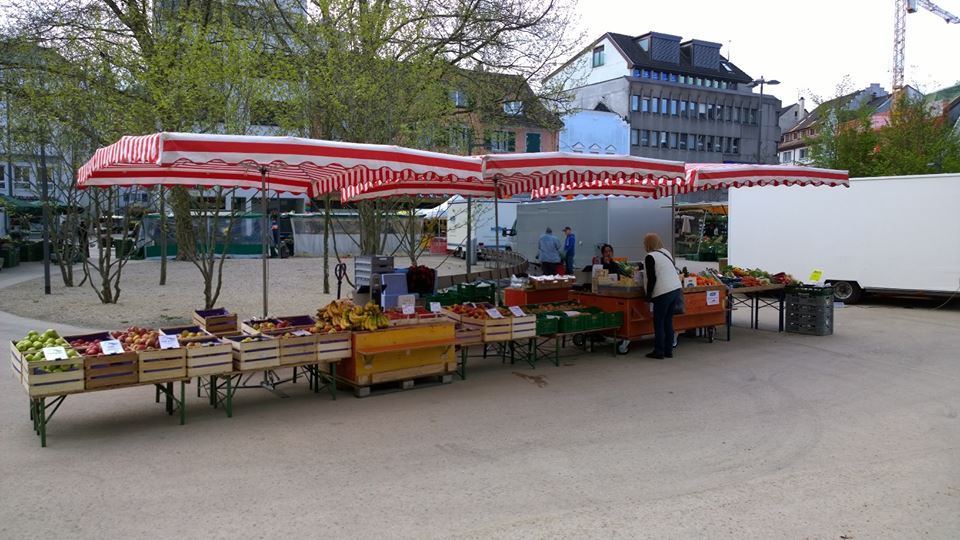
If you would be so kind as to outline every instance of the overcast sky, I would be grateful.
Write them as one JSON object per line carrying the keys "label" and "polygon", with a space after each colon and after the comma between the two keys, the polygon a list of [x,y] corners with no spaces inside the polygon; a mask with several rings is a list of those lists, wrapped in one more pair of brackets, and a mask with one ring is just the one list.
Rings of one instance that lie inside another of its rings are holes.
{"label": "overcast sky", "polygon": [[[848,74],[854,87],[865,87],[875,81],[889,90],[891,86],[894,14],[894,0],[656,0],[580,0],[579,9],[588,43],[608,31],[636,36],[651,30],[724,44],[721,52],[751,76],[778,79],[782,84],[771,90],[785,105],[795,102],[800,94],[806,97],[809,109],[812,96],[833,97],[839,82]],[[950,24],[922,8],[906,17],[905,82],[926,93],[960,82],[960,24]],[[960,0],[933,0],[938,6],[960,16]]]}

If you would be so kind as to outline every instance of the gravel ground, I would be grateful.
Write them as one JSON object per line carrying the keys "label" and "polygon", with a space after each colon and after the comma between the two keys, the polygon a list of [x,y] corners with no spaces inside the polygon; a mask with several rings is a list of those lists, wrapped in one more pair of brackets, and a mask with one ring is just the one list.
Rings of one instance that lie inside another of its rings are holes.
{"label": "gravel ground", "polygon": [[[167,286],[159,287],[159,261],[131,261],[123,270],[120,300],[116,305],[102,305],[90,285],[68,288],[63,286],[57,267],[53,268],[51,296],[44,296],[42,278],[28,280],[0,289],[3,310],[22,317],[94,328],[111,329],[131,325],[157,327],[188,322],[193,310],[203,308],[203,286],[199,271],[189,262],[169,262]],[[276,314],[309,314],[336,297],[336,283],[331,265],[330,279],[333,295],[322,294],[322,258],[292,258],[269,261],[269,312]],[[261,261],[257,259],[228,259],[224,267],[223,289],[217,304],[243,316],[259,315],[261,311]],[[440,276],[464,272],[464,262],[458,259],[426,255],[419,262],[438,269]],[[348,277],[353,278],[353,259],[345,259]],[[409,264],[407,259],[397,258],[396,265],[401,267]],[[344,282],[344,296],[352,294],[352,287]]]}

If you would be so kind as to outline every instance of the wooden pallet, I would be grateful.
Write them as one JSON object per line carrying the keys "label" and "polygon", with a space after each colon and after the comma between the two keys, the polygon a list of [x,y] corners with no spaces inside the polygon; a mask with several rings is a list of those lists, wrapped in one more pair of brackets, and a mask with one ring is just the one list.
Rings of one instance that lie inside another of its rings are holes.
{"label": "wooden pallet", "polygon": [[139,379],[141,383],[173,380],[186,377],[186,351],[182,349],[159,349],[139,351]]}
{"label": "wooden pallet", "polygon": [[374,374],[366,384],[359,384],[344,378],[337,377],[338,384],[346,388],[352,389],[355,396],[359,398],[388,393],[441,384],[447,384],[453,381],[456,368],[456,362],[448,362],[444,363],[390,372]]}

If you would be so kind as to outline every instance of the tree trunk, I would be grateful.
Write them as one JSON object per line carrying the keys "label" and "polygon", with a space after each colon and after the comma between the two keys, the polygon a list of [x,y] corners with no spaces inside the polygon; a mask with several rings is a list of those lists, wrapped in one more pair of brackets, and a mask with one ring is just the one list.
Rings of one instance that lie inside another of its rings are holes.
{"label": "tree trunk", "polygon": [[195,255],[196,247],[196,236],[191,215],[192,206],[189,191],[184,188],[177,187],[172,189],[170,193],[170,203],[174,214],[175,224],[175,233],[178,249],[177,260],[190,260]]}
{"label": "tree trunk", "polygon": [[159,285],[163,287],[166,283],[167,275],[167,232],[166,209],[166,190],[162,185],[158,189],[159,198],[160,240],[160,254],[161,252]]}

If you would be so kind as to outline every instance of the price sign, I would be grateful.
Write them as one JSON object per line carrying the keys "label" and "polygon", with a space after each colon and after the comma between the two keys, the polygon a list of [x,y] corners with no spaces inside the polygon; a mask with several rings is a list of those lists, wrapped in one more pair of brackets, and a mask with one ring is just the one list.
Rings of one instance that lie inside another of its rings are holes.
{"label": "price sign", "polygon": [[503,315],[497,309],[493,308],[490,308],[486,310],[487,314],[493,319],[498,319],[503,318]]}
{"label": "price sign", "polygon": [[526,316],[526,314],[520,307],[516,306],[510,306],[509,309],[512,314],[517,317],[522,317]]}
{"label": "price sign", "polygon": [[430,311],[433,313],[440,313],[441,311],[441,306],[439,302],[430,302],[429,307]]}
{"label": "price sign", "polygon": [[46,347],[42,349],[44,356],[45,360],[64,360],[68,358],[65,348],[62,346],[56,346],[54,347]]}
{"label": "price sign", "polygon": [[416,301],[416,295],[412,294],[402,295],[398,296],[398,305],[405,306],[409,305],[411,306],[415,305]]}
{"label": "price sign", "polygon": [[720,301],[720,291],[714,290],[710,290],[712,291],[707,291],[706,298],[706,305],[719,305]]}
{"label": "price sign", "polygon": [[814,283],[820,282],[822,279],[822,274],[823,274],[821,270],[814,270],[811,274],[809,280]]}
{"label": "price sign", "polygon": [[582,313],[581,312],[573,311],[564,311],[564,314],[569,317],[576,317],[582,315]]}
{"label": "price sign", "polygon": [[304,330],[298,330],[293,332],[294,337],[295,336],[302,336],[300,337],[308,336],[312,335],[311,332]]}
{"label": "price sign", "polygon": [[159,343],[160,349],[176,349],[180,348],[179,340],[177,335],[159,335]]}
{"label": "price sign", "polygon": [[120,354],[124,352],[121,342],[117,340],[113,339],[111,340],[104,340],[100,341],[101,350],[103,354],[108,355],[116,354]]}
{"label": "price sign", "polygon": [[402,314],[405,315],[414,315],[415,313],[415,309],[414,305],[410,304],[404,304],[406,305],[402,305]]}

